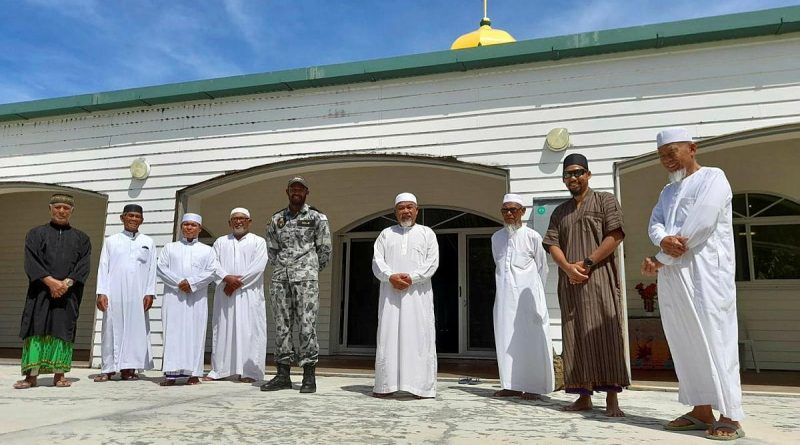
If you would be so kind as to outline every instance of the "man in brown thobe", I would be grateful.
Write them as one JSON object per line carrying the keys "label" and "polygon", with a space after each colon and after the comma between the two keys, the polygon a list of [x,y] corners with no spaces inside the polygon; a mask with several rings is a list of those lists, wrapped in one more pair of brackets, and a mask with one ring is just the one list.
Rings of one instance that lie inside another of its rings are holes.
{"label": "man in brown thobe", "polygon": [[591,396],[595,390],[607,392],[605,415],[614,417],[625,416],[618,404],[617,394],[630,383],[625,360],[622,326],[623,314],[617,265],[614,252],[624,237],[621,206],[612,194],[605,192],[595,192],[587,185],[591,176],[586,158],[579,154],[571,154],[565,158],[563,166],[563,181],[574,198],[558,206],[553,212],[543,244],[559,267],[558,293],[561,310],[565,392],[580,395],[575,402],[565,407],[566,411],[592,410]]}

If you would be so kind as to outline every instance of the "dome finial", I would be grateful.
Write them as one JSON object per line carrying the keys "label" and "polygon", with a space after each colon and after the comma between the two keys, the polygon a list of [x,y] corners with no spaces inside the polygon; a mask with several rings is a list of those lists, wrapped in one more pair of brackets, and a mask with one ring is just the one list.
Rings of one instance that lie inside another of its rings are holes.
{"label": "dome finial", "polygon": [[470,33],[464,34],[453,42],[451,49],[461,49],[489,45],[513,42],[516,41],[510,34],[502,30],[491,28],[491,21],[488,16],[488,0],[483,0],[484,12],[482,20],[480,22],[479,29]]}

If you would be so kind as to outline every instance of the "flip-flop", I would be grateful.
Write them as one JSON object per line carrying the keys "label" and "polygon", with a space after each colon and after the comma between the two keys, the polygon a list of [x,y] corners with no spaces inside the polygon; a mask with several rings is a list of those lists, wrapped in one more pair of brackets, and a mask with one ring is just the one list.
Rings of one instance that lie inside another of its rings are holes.
{"label": "flip-flop", "polygon": [[674,420],[679,420],[683,419],[692,423],[688,425],[673,426],[668,423],[663,426],[665,430],[674,431],[708,430],[712,425],[704,422],[697,418],[689,414],[685,414],[680,416]]}
{"label": "flip-flop", "polygon": [[31,383],[30,381],[26,380],[23,379],[14,383],[13,388],[16,389],[27,389],[32,388],[37,386],[37,382]]}
{"label": "flip-flop", "polygon": [[[704,437],[711,440],[728,441],[734,440],[745,437],[745,433],[743,429],[739,427],[736,427],[736,425],[724,422],[714,421],[711,428],[711,433],[707,432]],[[720,429],[726,429],[734,433],[730,435],[714,435],[712,433]]]}

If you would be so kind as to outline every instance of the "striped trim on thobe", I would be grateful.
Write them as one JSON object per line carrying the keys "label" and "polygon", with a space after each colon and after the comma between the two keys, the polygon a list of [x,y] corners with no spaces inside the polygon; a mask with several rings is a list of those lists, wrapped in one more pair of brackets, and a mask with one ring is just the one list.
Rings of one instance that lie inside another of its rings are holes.
{"label": "striped trim on thobe", "polygon": [[[570,284],[567,274],[559,269],[558,293],[561,310],[564,372],[565,388],[568,392],[590,393],[595,390],[617,390],[629,386],[630,381],[625,360],[623,333],[622,328],[624,315],[620,293],[619,276],[614,253],[593,267],[588,282],[576,285]],[[553,212],[543,244],[557,246],[563,251],[568,262],[572,263],[582,261],[598,248],[604,237],[614,230],[623,229],[623,216],[619,203],[612,194],[589,189],[580,208],[575,199],[571,199],[557,207]]]}

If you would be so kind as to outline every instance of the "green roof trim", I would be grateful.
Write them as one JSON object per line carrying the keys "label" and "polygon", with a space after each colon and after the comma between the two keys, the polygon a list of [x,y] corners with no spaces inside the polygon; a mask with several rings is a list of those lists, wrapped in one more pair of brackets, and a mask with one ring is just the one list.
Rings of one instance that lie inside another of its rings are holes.
{"label": "green roof trim", "polygon": [[355,62],[161,85],[0,105],[0,121],[11,121],[70,114],[138,107],[179,102],[282,91],[392,79],[579,57],[610,53],[669,47],[730,39],[737,39],[800,32],[800,5],[759,11],[545,38],[522,41],[506,44],[458,50],[452,50]]}

